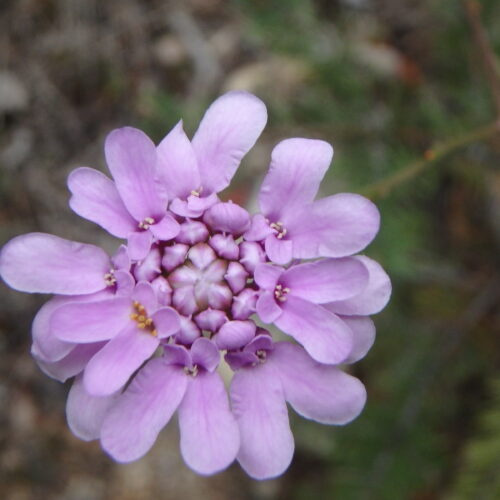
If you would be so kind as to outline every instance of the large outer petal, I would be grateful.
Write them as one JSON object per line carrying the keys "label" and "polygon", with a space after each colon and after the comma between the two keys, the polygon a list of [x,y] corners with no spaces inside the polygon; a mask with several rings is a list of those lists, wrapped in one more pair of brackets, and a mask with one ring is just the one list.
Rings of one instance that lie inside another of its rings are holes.
{"label": "large outer petal", "polygon": [[137,223],[129,214],[122,200],[114,183],[102,173],[92,168],[83,167],[75,170],[68,176],[68,186],[72,194],[69,204],[73,211],[82,217],[96,223],[113,235],[125,239],[129,233],[137,229]]}
{"label": "large outer petal", "polygon": [[256,479],[266,479],[278,476],[286,470],[290,463],[293,456],[294,446],[293,436],[289,427],[288,412],[284,398],[283,389],[278,375],[268,362],[258,366],[250,368],[243,368],[234,375],[230,389],[233,412],[237,420],[240,431],[240,448],[237,458],[241,465],[250,476]]}
{"label": "large outer petal", "polygon": [[196,155],[190,142],[183,129],[183,124],[181,120],[160,143],[157,147],[158,167],[158,175],[160,180],[165,186],[169,199],[179,198],[183,199],[187,199],[191,192],[200,188],[200,177],[198,169]]}
{"label": "large outer petal", "polygon": [[390,298],[392,288],[389,276],[377,262],[365,256],[354,257],[362,262],[369,272],[369,280],[367,285],[363,291],[355,296],[348,299],[327,304],[328,309],[338,314],[347,315],[359,315],[361,316],[375,314],[381,311],[387,304]]}
{"label": "large outer petal", "polygon": [[178,367],[165,365],[162,359],[156,358],[143,367],[106,417],[101,430],[101,442],[104,450],[119,462],[130,462],[141,458],[153,445],[159,433],[169,421],[184,396],[188,380],[182,369]]}
{"label": "large outer petal", "polygon": [[277,367],[277,371],[282,382],[286,399],[298,413],[304,417],[326,424],[345,424],[357,417],[362,410],[366,401],[366,391],[362,383],[357,379],[332,366],[324,365],[316,362],[300,347],[287,342],[280,342],[275,344],[275,348],[269,356],[269,362]]}
{"label": "large outer petal", "polygon": [[83,440],[90,441],[99,438],[102,423],[107,413],[116,400],[117,395],[101,397],[96,397],[91,395],[84,389],[83,378],[80,376],[75,379],[68,395],[66,406],[66,415],[68,424],[74,435]]}
{"label": "large outer petal", "polygon": [[166,207],[160,196],[155,182],[156,156],[156,149],[154,144],[145,133],[135,128],[125,127],[113,131],[107,136],[105,144],[105,153],[108,166],[113,176],[117,188],[123,201],[129,212],[137,221],[141,221],[147,217],[152,217],[156,220],[160,220],[165,212]]}
{"label": "large outer petal", "polygon": [[287,300],[281,303],[283,313],[273,322],[276,326],[296,339],[308,352],[314,359],[322,363],[335,364],[343,362],[351,351],[353,343],[353,335],[350,329],[340,318],[323,307],[293,296],[288,296]]}
{"label": "large outer petal", "polygon": [[197,376],[191,379],[184,397],[179,407],[179,422],[181,438],[180,443],[182,455],[185,461],[192,469],[201,474],[212,474],[226,468],[235,458],[240,445],[238,425],[231,412],[224,383],[218,374],[205,371],[200,371]]}
{"label": "large outer petal", "polygon": [[321,304],[336,300],[349,298],[361,292],[368,282],[368,271],[361,261],[351,258],[344,258],[342,259],[324,259],[311,263],[306,263],[291,267],[284,273],[280,280],[283,286],[290,288],[290,293],[311,302]]}
{"label": "large outer petal", "polygon": [[91,245],[67,240],[51,235],[43,233],[29,233],[12,239],[4,246],[0,255],[0,274],[8,285],[17,290],[30,293],[52,293],[66,295],[86,294],[96,292],[106,287],[104,276],[110,270],[110,258],[101,248]]}
{"label": "large outer petal", "polygon": [[293,258],[340,257],[351,255],[360,251],[370,243],[378,232],[380,221],[380,217],[377,207],[369,200],[357,194],[341,193],[318,200],[308,206],[299,207],[284,220],[288,231],[287,237],[293,240]]}
{"label": "large outer petal", "polygon": [[316,195],[321,181],[332,160],[333,154],[333,148],[325,141],[299,138],[293,138],[282,141],[274,148],[269,172],[264,179],[259,196],[259,202],[262,213],[273,222],[281,221],[284,215],[294,207],[303,205],[312,201]]}
{"label": "large outer petal", "polygon": [[341,316],[341,318],[349,327],[353,333],[353,347],[348,357],[345,361],[345,363],[353,363],[363,358],[374,344],[376,333],[376,329],[374,323],[369,317],[357,316]]}
{"label": "large outer petal", "polygon": [[267,122],[267,113],[264,103],[256,97],[246,92],[235,91],[226,93],[215,101],[206,112],[192,140],[192,145],[197,157],[202,186],[204,190],[203,195],[214,192],[218,192],[228,186],[244,155],[252,148]]}

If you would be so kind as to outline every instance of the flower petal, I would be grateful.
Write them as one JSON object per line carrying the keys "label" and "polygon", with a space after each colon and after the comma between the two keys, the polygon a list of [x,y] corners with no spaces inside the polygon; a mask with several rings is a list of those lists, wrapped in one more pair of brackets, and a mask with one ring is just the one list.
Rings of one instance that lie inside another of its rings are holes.
{"label": "flower petal", "polygon": [[368,271],[361,261],[353,258],[344,258],[342,259],[324,259],[311,263],[299,264],[288,269],[283,275],[280,282],[291,290],[290,293],[311,302],[320,304],[352,297],[361,292],[368,282]]}
{"label": "flower petal", "polygon": [[160,221],[150,227],[150,230],[154,236],[158,239],[163,241],[167,241],[173,239],[178,234],[180,230],[180,226],[178,222],[170,215],[166,214]]}
{"label": "flower petal", "polygon": [[161,142],[157,147],[158,167],[158,174],[161,181],[165,187],[169,198],[172,199],[176,198],[187,199],[191,192],[200,188],[201,183],[197,163],[196,155],[190,142],[183,129],[183,124],[181,119],[177,124]]}
{"label": "flower petal", "polygon": [[186,390],[188,379],[182,370],[177,367],[165,365],[162,359],[154,359],[141,369],[130,385],[117,401],[104,420],[101,431],[101,442],[104,450],[119,462],[130,462],[138,459],[148,452],[153,445],[159,433],[167,424],[183,398]]}
{"label": "flower petal", "polygon": [[261,100],[246,92],[228,92],[216,100],[206,112],[192,140],[192,145],[197,157],[202,186],[205,194],[221,191],[229,184],[244,155],[252,148],[267,122],[267,114],[265,106]]}
{"label": "flower petal", "polygon": [[110,270],[110,260],[107,254],[97,246],[66,240],[52,235],[41,233],[29,233],[12,239],[4,246],[0,255],[0,275],[9,286],[17,290],[30,293],[52,293],[66,295],[76,295],[96,292],[106,287],[104,276]]}
{"label": "flower petal", "polygon": [[113,176],[116,186],[125,206],[136,221],[140,222],[149,217],[159,220],[163,217],[165,210],[164,202],[161,198],[155,182],[155,171],[157,159],[155,146],[148,136],[138,129],[127,127],[113,130],[107,137],[105,144],[105,154],[109,169]]}
{"label": "flower petal", "polygon": [[236,349],[243,347],[255,336],[256,326],[254,322],[250,320],[244,321],[232,320],[234,321],[229,321],[222,326],[215,336],[215,341],[218,348],[222,350],[227,349],[229,350]]}
{"label": "flower petal", "polygon": [[222,380],[218,374],[202,371],[195,377],[191,379],[178,411],[181,438],[180,442],[181,452],[186,464],[199,474],[209,475],[225,469],[235,458],[239,448],[239,428],[230,410],[227,394]]}
{"label": "flower petal", "polygon": [[210,207],[205,213],[203,220],[207,224],[214,230],[220,231],[226,233],[230,233],[234,235],[240,235],[246,231],[250,226],[250,215],[245,209],[231,202],[219,202]]}
{"label": "flower petal", "polygon": [[270,260],[277,264],[284,265],[288,263],[292,259],[293,253],[293,244],[291,240],[286,239],[279,239],[273,234],[270,235],[265,238],[265,247],[266,253]]}
{"label": "flower petal", "polygon": [[267,264],[258,264],[255,269],[254,278],[259,287],[266,290],[273,291],[282,275],[285,270],[281,267],[265,263]]}
{"label": "flower petal", "polygon": [[67,342],[80,343],[90,343],[110,339],[121,331],[131,321],[129,315],[132,311],[130,298],[118,297],[93,302],[75,302],[63,305],[56,309],[52,315],[50,323],[53,334],[56,338]]}
{"label": "flower petal", "polygon": [[89,362],[84,372],[85,389],[94,396],[104,396],[114,393],[124,386],[130,377],[154,352],[159,344],[158,339],[149,333],[139,330],[134,324],[130,325],[106,344]]}
{"label": "flower petal", "polygon": [[353,363],[363,358],[371,348],[375,340],[376,332],[375,326],[372,320],[368,317],[346,316],[342,316],[341,318],[349,327],[353,333],[353,347],[348,357],[344,362],[347,363]]}
{"label": "flower petal", "polygon": [[336,313],[344,315],[362,315],[360,316],[375,314],[381,311],[387,304],[390,298],[392,288],[389,276],[377,262],[365,256],[356,256],[355,258],[361,262],[368,269],[369,275],[369,280],[367,286],[362,292],[355,296],[345,300],[333,302],[326,305],[328,309]]}
{"label": "flower petal", "polygon": [[148,254],[151,248],[153,241],[153,237],[152,233],[148,230],[144,231],[134,232],[128,235],[128,247],[129,255],[132,260],[139,261],[144,259]]}
{"label": "flower petal", "polygon": [[340,257],[351,255],[360,251],[370,243],[378,231],[380,222],[380,217],[377,207],[369,200],[357,194],[342,193],[318,200],[308,206],[297,210],[286,221],[288,235],[294,244],[293,256],[297,258]]}
{"label": "flower petal", "polygon": [[66,407],[66,413],[68,425],[75,436],[85,441],[90,441],[99,438],[102,424],[107,413],[115,402],[117,397],[116,395],[101,397],[96,397],[89,394],[85,389],[82,376],[78,376],[75,380],[69,392]]}
{"label": "flower petal", "polygon": [[217,368],[220,360],[220,354],[215,344],[207,338],[201,337],[194,341],[190,351],[193,365],[198,365],[207,371],[212,372]]}
{"label": "flower petal", "polygon": [[282,221],[283,215],[295,207],[303,205],[312,201],[316,195],[321,181],[327,170],[333,158],[333,149],[326,141],[298,138],[291,138],[281,142],[273,149],[270,169],[262,184],[259,196],[259,202],[262,213],[274,223]]}
{"label": "flower petal", "polygon": [[349,356],[353,343],[353,334],[345,323],[335,315],[323,307],[294,296],[288,295],[287,300],[281,303],[283,313],[273,322],[276,326],[296,339],[314,359],[322,363],[335,364],[343,362]]}
{"label": "flower petal", "polygon": [[265,323],[272,323],[276,321],[282,314],[282,310],[276,302],[274,294],[269,292],[263,292],[259,297],[256,304],[256,310],[257,314],[261,320]]}
{"label": "flower petal", "polygon": [[268,479],[282,474],[288,467],[292,459],[294,448],[293,436],[289,427],[288,414],[281,383],[278,376],[268,362],[255,367],[242,369],[234,375],[230,389],[233,412],[237,420],[240,431],[240,448],[237,458],[241,465],[250,476],[256,479]]}
{"label": "flower petal", "polygon": [[180,328],[180,321],[178,313],[174,309],[170,307],[162,307],[155,312],[152,316],[153,321],[156,329],[157,329],[159,338],[166,338],[176,333]]}
{"label": "flower petal", "polygon": [[114,183],[106,175],[92,168],[83,167],[75,170],[68,176],[68,186],[72,194],[69,204],[73,211],[82,217],[98,224],[111,234],[120,238],[124,238],[137,227],[137,222],[131,217],[122,200]]}
{"label": "flower petal", "polygon": [[357,417],[362,410],[366,401],[366,391],[363,385],[358,379],[347,374],[335,367],[321,364],[316,362],[300,347],[287,342],[277,342],[268,362],[276,365],[284,390],[285,398],[300,415],[324,424],[333,424],[340,425],[345,424]]}

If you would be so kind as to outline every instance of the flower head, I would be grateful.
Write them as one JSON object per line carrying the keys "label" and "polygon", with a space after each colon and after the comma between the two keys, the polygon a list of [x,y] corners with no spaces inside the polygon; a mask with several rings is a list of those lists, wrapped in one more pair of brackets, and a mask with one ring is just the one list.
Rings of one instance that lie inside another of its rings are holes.
{"label": "flower head", "polygon": [[[74,434],[85,440],[100,439],[104,450],[121,463],[139,459],[152,447],[159,432],[177,411],[181,435],[181,452],[187,464],[201,475],[221,471],[236,458],[251,477],[262,479],[282,474],[292,459],[294,444],[288,420],[287,402],[303,417],[327,424],[342,425],[359,415],[367,398],[362,382],[340,370],[339,363],[352,363],[364,356],[373,343],[375,330],[369,316],[383,309],[390,296],[390,281],[380,266],[368,257],[352,255],[361,250],[374,238],[379,226],[379,214],[373,203],[355,194],[340,194],[314,201],[319,185],[332,159],[333,149],[324,141],[291,138],[277,145],[259,196],[261,213],[251,216],[242,206],[219,200],[218,193],[228,186],[241,160],[260,135],[267,118],[264,103],[246,92],[230,92],[211,104],[191,142],[179,122],[157,147],[143,132],[132,128],[117,129],[106,138],[105,153],[112,179],[95,170],[83,166],[68,176],[72,210],[126,241],[112,258],[94,246],[37,233],[20,236],[5,245],[0,255],[0,274],[8,285],[21,291],[57,294],[39,310],[34,322],[32,353],[44,372],[60,381],[75,377],[67,402],[68,423]],[[228,394],[218,370],[222,357],[234,373]],[[260,324],[273,324],[297,342],[277,341]]]}

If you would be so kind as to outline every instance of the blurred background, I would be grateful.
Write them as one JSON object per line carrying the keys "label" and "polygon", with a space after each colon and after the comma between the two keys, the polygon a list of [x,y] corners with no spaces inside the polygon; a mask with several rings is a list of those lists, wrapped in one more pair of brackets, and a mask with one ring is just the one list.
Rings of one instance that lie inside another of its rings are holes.
{"label": "blurred background", "polygon": [[255,149],[246,157],[226,197],[251,206],[275,144],[284,137],[299,136],[324,139],[335,145],[335,161],[322,188],[322,195],[349,190],[370,195],[382,210],[382,230],[366,253],[381,262],[393,279],[394,293],[388,308],[376,318],[378,338],[369,355],[351,369],[367,386],[369,398],[364,413],[348,427],[328,427],[291,417],[297,448],[292,466],[281,478],[261,483],[248,479],[237,464],[213,478],[193,475],[181,462],[175,422],[166,429],[151,452],[137,464],[117,465],[105,456],[97,443],[83,443],[72,436],[65,423],[64,408],[68,387],[44,377],[30,357],[30,322],[46,297],[23,295],[0,285],[0,498],[11,500],[164,499],[364,499],[459,500],[500,498],[500,264],[500,137],[489,125],[498,119],[500,90],[491,73],[483,69],[489,53],[478,33],[486,32],[493,51],[500,55],[500,1],[482,0],[480,14],[469,16],[459,0],[125,0],[2,0],[0,7],[0,244],[22,232],[43,231],[113,249],[116,245],[101,230],[70,212],[65,180],[71,169],[84,164],[104,169],[103,138],[112,128],[127,125],[143,128],[157,142],[183,116],[187,132],[193,133],[208,103],[228,89],[247,89],[265,100],[269,111],[269,124]]}

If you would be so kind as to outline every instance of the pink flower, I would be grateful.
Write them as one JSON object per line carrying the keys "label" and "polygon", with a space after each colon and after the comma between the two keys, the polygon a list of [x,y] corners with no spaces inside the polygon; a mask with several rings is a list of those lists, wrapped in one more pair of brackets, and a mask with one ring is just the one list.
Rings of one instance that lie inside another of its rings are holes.
{"label": "pink flower", "polygon": [[[21,291],[56,294],[38,313],[33,324],[33,354],[43,371],[60,381],[75,377],[67,402],[68,423],[74,434],[85,440],[100,439],[104,450],[120,463],[139,459],[149,450],[174,413],[178,411],[182,454],[189,467],[201,474],[213,474],[237,459],[250,476],[260,479],[281,475],[292,459],[294,444],[288,421],[286,401],[302,416],[326,424],[343,425],[359,415],[367,396],[361,382],[337,368],[339,363],[358,361],[374,342],[375,328],[369,316],[385,307],[391,292],[389,278],[377,263],[365,256],[352,256],[373,240],[379,225],[379,213],[371,202],[355,194],[340,194],[314,201],[321,180],[332,158],[332,148],[322,140],[290,139],[282,142],[273,150],[271,166],[258,198],[262,213],[252,216],[236,203],[220,201],[218,193],[228,186],[241,160],[260,135],[268,116],[263,102],[246,92],[229,92],[210,106],[191,142],[179,123],[156,147],[142,131],[124,127],[109,134],[104,150],[113,179],[83,166],[69,175],[72,210],[128,242],[111,259],[98,247],[37,233],[17,237],[5,245],[0,255],[0,274],[8,285]],[[257,326],[257,321],[273,324],[300,343],[274,342],[270,333]],[[233,373],[229,398],[217,369],[222,352]]]}

